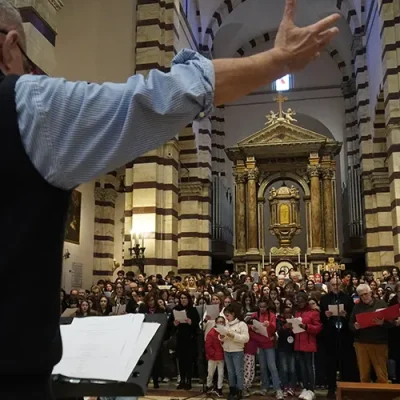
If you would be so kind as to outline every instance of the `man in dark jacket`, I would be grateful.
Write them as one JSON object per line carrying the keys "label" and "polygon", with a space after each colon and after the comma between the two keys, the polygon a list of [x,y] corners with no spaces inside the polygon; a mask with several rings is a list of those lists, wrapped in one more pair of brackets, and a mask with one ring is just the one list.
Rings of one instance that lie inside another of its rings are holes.
{"label": "man in dark jacket", "polygon": [[[329,293],[321,298],[320,307],[321,313],[320,318],[323,325],[322,336],[328,362],[326,363],[328,384],[328,398],[335,399],[337,373],[339,370],[340,380],[349,381],[359,380],[356,371],[356,362],[353,344],[353,335],[349,329],[348,323],[353,307],[353,303],[351,297],[339,289],[341,282],[339,278],[332,278],[329,284]],[[334,306],[338,308],[336,313],[329,310],[329,306]],[[343,310],[341,310],[343,304]],[[338,316],[333,315],[338,314]]]}
{"label": "man in dark jacket", "polygon": [[374,319],[374,326],[366,328],[362,328],[356,319],[357,314],[372,312],[388,307],[383,300],[373,298],[371,288],[366,284],[362,284],[357,287],[357,292],[361,301],[355,305],[351,316],[349,325],[351,330],[355,333],[355,346],[361,382],[371,382],[371,364],[376,374],[378,383],[388,383],[388,378],[387,364],[388,358],[388,330],[392,325],[382,319]]}

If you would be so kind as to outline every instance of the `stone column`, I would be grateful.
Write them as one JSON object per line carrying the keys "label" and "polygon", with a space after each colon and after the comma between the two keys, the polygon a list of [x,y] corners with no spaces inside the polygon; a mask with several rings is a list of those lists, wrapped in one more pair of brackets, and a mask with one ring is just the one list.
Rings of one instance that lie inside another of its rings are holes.
{"label": "stone column", "polygon": [[334,171],[330,163],[330,162],[322,166],[323,192],[323,207],[325,242],[325,251],[331,254],[335,252],[335,235],[334,216],[333,212],[334,208],[333,204],[333,200],[332,179],[334,175]]}
{"label": "stone column", "polygon": [[236,248],[236,252],[242,254],[246,252],[247,246],[246,223],[246,190],[247,172],[244,168],[240,168],[236,167],[236,170],[234,174],[235,178],[236,186],[235,211],[235,230]]}
{"label": "stone column", "polygon": [[257,182],[259,174],[258,168],[255,165],[255,161],[254,157],[252,157],[247,159],[246,165],[248,170],[248,178],[247,189],[248,219],[248,251],[254,253],[254,252],[258,253],[258,243],[257,220]]}
{"label": "stone column", "polygon": [[311,218],[312,240],[312,253],[319,253],[323,252],[322,245],[322,234],[321,225],[322,225],[321,210],[320,167],[319,160],[317,156],[317,158],[310,158],[310,164],[308,167],[308,173],[310,177],[311,201]]}

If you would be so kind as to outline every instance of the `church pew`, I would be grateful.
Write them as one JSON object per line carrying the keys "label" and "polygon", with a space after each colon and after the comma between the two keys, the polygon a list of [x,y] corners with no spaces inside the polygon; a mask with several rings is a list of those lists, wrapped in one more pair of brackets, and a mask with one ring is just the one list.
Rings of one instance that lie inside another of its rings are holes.
{"label": "church pew", "polygon": [[391,384],[369,383],[341,382],[338,382],[337,387],[337,400],[395,400],[400,399],[400,384]]}

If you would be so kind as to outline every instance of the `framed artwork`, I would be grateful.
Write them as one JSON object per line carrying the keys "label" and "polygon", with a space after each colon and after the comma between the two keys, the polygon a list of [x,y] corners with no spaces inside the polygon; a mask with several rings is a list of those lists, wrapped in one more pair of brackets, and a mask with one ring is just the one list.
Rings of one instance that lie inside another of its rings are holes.
{"label": "framed artwork", "polygon": [[73,190],[69,206],[65,234],[65,241],[76,244],[80,244],[80,235],[81,213],[81,206],[82,196],[81,192],[77,191],[78,190]]}

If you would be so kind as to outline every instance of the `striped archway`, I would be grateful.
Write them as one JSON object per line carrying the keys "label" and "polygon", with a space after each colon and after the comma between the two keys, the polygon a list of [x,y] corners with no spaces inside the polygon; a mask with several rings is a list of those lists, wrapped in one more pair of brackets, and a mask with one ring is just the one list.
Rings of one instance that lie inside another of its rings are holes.
{"label": "striped archway", "polygon": [[[204,53],[212,51],[214,39],[219,29],[223,24],[228,15],[229,15],[238,7],[243,3],[250,0],[224,0],[213,14],[204,34],[203,42],[201,48]],[[336,5],[341,14],[345,16],[353,34],[357,34],[361,32],[362,28],[355,8],[353,4],[353,0],[338,0]]]}
{"label": "striped archway", "polygon": [[[235,52],[241,57],[248,55],[252,50],[258,46],[271,41],[274,41],[276,36],[276,31],[272,32],[269,32],[257,37],[252,39],[246,43]],[[328,46],[327,50],[329,54],[332,58],[336,64],[342,75],[342,81],[346,82],[350,79],[349,74],[348,67],[337,49],[332,46]]]}

